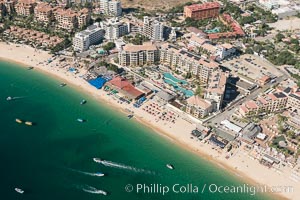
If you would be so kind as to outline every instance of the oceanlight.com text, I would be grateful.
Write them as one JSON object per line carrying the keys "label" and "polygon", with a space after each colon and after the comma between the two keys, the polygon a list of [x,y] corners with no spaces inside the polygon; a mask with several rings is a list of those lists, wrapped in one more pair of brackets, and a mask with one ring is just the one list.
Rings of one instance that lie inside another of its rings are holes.
{"label": "oceanlight.com text", "polygon": [[165,195],[170,193],[181,194],[202,194],[206,193],[215,194],[223,194],[221,193],[227,194],[247,194],[252,196],[261,193],[293,193],[293,186],[273,186],[269,187],[265,185],[255,185],[255,186],[247,184],[237,185],[229,185],[207,184],[200,185],[192,184],[180,184],[166,185],[155,183],[151,184],[147,184],[143,183],[144,184],[135,184],[137,185],[128,184],[124,187],[126,192],[133,192],[139,194],[158,194]]}

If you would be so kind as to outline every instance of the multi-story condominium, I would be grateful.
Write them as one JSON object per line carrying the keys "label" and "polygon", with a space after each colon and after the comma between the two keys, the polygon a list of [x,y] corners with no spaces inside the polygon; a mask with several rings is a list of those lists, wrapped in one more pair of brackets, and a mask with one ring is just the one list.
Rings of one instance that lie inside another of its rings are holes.
{"label": "multi-story condominium", "polygon": [[236,52],[236,48],[232,46],[232,45],[228,43],[217,45],[212,45],[209,40],[199,37],[194,34],[193,33],[191,37],[189,40],[189,47],[193,47],[195,51],[201,50],[206,52],[212,56],[216,56],[218,60],[222,60],[235,54]]}
{"label": "multi-story condominium", "polygon": [[81,4],[82,5],[88,3],[93,3],[93,0],[73,0],[69,1],[70,3]]}
{"label": "multi-story condominium", "polygon": [[16,8],[14,8],[17,2],[17,0],[0,0],[0,16],[2,16],[8,13],[13,13],[15,9]]}
{"label": "multi-story condominium", "polygon": [[287,107],[297,111],[299,115],[300,113],[300,89],[297,89],[299,90],[295,92],[288,95]]}
{"label": "multi-story condominium", "polygon": [[216,111],[221,109],[222,108],[223,98],[224,96],[227,79],[229,74],[225,72],[218,71],[214,71],[209,78],[208,85],[205,92],[204,97],[205,99],[209,99],[213,101],[213,111]]}
{"label": "multi-story condominium", "polygon": [[253,100],[247,102],[242,105],[239,110],[240,114],[244,116],[259,115],[257,114],[268,112],[273,112],[282,110],[287,106],[288,98],[284,93],[280,92],[275,92],[277,93],[272,93],[262,96],[258,97],[255,101]]}
{"label": "multi-story condominium", "polygon": [[0,1],[0,17],[4,16],[6,13],[6,8],[4,2],[5,1]]}
{"label": "multi-story condominium", "polygon": [[128,24],[129,31],[128,29],[128,31],[132,33],[138,33],[142,34],[143,26],[143,22],[141,20],[137,20],[139,19],[132,17],[134,18],[128,19],[126,18],[122,19],[123,22]]}
{"label": "multi-story condominium", "polygon": [[200,47],[204,44],[209,43],[209,40],[208,40],[204,38],[198,37],[197,35],[193,34],[192,34],[190,39],[189,40],[189,47],[195,47],[199,48]]}
{"label": "multi-story condominium", "polygon": [[83,9],[77,12],[71,9],[55,8],[53,11],[54,16],[57,23],[57,28],[68,30],[70,32],[74,29],[78,27],[82,27],[88,24],[90,20],[90,11],[86,8]]}
{"label": "multi-story condominium", "polygon": [[34,0],[19,0],[15,6],[15,10],[18,15],[24,16],[28,16],[34,13],[34,8],[36,5],[36,1]]}
{"label": "multi-story condominium", "polygon": [[216,48],[215,56],[216,56],[221,60],[222,60],[235,54],[236,52],[236,48],[231,45],[232,44],[226,43],[225,44],[217,45],[217,50]]}
{"label": "multi-story condominium", "polygon": [[184,9],[184,17],[187,18],[191,18],[197,20],[205,19],[210,18],[214,18],[218,17],[220,8],[220,4],[216,2],[208,2],[210,3],[198,4],[194,4],[189,6],[185,6]]}
{"label": "multi-story condominium", "polygon": [[120,22],[116,19],[112,19],[101,23],[102,26],[105,31],[105,38],[109,40],[115,40],[127,34],[128,34],[129,31],[128,24],[121,22]]}
{"label": "multi-story condominium", "polygon": [[104,30],[100,27],[99,23],[96,23],[90,26],[85,30],[75,34],[75,36],[73,39],[73,47],[75,51],[77,51],[81,52],[87,50],[91,45],[99,43],[104,37]]}
{"label": "multi-story condominium", "polygon": [[36,7],[34,9],[34,16],[37,21],[46,23],[46,24],[50,22],[52,14],[52,12],[53,8],[47,3],[41,2],[39,3],[38,3]]}
{"label": "multi-story condominium", "polygon": [[57,8],[53,11],[55,19],[55,20],[57,24],[57,28],[68,30],[70,32],[74,29],[78,27],[76,15],[75,11],[74,11],[70,9],[64,10],[66,9],[61,8]]}
{"label": "multi-story condominium", "polygon": [[123,66],[139,66],[147,64],[153,64],[158,61],[159,61],[159,51],[157,47],[151,42],[147,42],[142,45],[137,45],[129,44],[125,45],[121,51],[119,53],[119,64]]}
{"label": "multi-story condominium", "polygon": [[193,96],[188,99],[187,100],[186,112],[197,118],[202,118],[206,116],[213,111],[213,107],[210,101],[202,98],[198,96]]}
{"label": "multi-story condominium", "polygon": [[105,14],[113,16],[120,16],[122,15],[122,11],[121,2],[118,0],[100,0],[100,11]]}
{"label": "multi-story condominium", "polygon": [[83,9],[77,12],[77,17],[78,27],[81,28],[89,24],[91,18],[91,14],[89,9],[85,8],[83,8]]}
{"label": "multi-story condominium", "polygon": [[142,34],[154,41],[163,41],[164,39],[164,25],[160,22],[156,20],[151,19],[147,16],[144,17],[143,30]]}
{"label": "multi-story condominium", "polygon": [[185,74],[187,73],[191,73],[195,76],[199,77],[201,82],[203,83],[207,83],[208,79],[208,78],[212,72],[219,68],[219,64],[213,61],[209,61],[205,59],[198,55],[193,54],[184,49],[181,49],[167,43],[166,43],[161,46],[160,51],[160,62],[163,64],[168,65],[171,69],[175,71],[179,71]]}

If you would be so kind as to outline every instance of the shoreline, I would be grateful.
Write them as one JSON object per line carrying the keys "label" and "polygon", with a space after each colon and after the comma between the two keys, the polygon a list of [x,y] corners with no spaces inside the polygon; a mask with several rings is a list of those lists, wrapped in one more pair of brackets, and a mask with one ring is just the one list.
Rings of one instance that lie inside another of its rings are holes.
{"label": "shoreline", "polygon": [[[155,132],[159,135],[164,137],[179,147],[201,157],[204,160],[206,160],[215,166],[221,168],[227,172],[234,175],[237,180],[248,183],[252,185],[258,185],[265,184],[271,186],[250,176],[247,172],[237,168],[229,164],[231,160],[226,160],[225,158],[221,159],[222,155],[218,154],[215,150],[211,150],[213,146],[206,144],[200,143],[194,140],[190,139],[190,134],[184,136],[188,136],[189,140],[185,140],[172,133],[169,127],[164,126],[160,126],[159,123],[153,123],[150,118],[144,117],[143,112],[146,113],[140,109],[131,108],[129,109],[134,111],[135,120],[136,122],[146,126]],[[36,70],[40,72],[50,76],[56,79],[65,81],[65,82],[70,84],[73,88],[80,91],[92,96],[96,100],[111,106],[110,109],[116,110],[126,114],[125,107],[119,104],[105,95],[103,90],[98,90],[94,88],[82,79],[67,75],[67,74],[53,68],[42,67],[37,64],[40,59],[39,55],[35,58],[38,58],[37,63],[32,62],[20,59],[9,57],[3,56],[1,52],[0,57],[0,61],[10,62],[21,66],[22,67],[27,67],[32,66]],[[270,197],[278,199],[295,199],[297,196],[297,189],[293,197],[288,196],[283,194],[264,193],[264,196]],[[7,47],[12,47],[15,45],[10,45],[4,44],[0,42],[0,50],[3,49],[3,45]],[[45,59],[48,53],[46,52],[42,52],[42,58]],[[33,48],[25,46],[26,47],[14,47],[17,48],[31,48],[33,51]],[[27,56],[29,52],[25,52]],[[247,160],[248,158],[242,158]],[[269,179],[273,179],[270,176]],[[51,57],[50,55],[47,56]],[[183,137],[182,135],[179,136]]]}

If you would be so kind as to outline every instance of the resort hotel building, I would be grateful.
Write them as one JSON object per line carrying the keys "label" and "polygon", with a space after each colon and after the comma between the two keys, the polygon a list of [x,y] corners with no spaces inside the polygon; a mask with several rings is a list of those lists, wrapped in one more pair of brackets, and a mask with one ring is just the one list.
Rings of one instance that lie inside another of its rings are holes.
{"label": "resort hotel building", "polygon": [[222,107],[223,100],[226,86],[227,79],[229,75],[229,73],[218,71],[214,71],[209,78],[208,85],[205,91],[205,93],[204,98],[212,100],[213,104],[213,111],[217,111],[221,109]]}
{"label": "resort hotel building", "polygon": [[99,23],[96,23],[90,26],[85,30],[75,34],[75,36],[73,39],[73,47],[75,51],[77,51],[81,52],[87,50],[91,45],[99,43],[104,37],[104,31],[99,25]]}
{"label": "resort hotel building", "polygon": [[156,20],[152,19],[147,16],[144,17],[143,25],[143,29],[142,34],[150,39],[150,40],[155,41],[163,41],[164,39],[164,25],[160,22]]}
{"label": "resort hotel building", "polygon": [[117,18],[114,18],[104,22],[101,22],[101,25],[105,31],[105,38],[108,40],[115,40],[123,36],[128,34],[129,32],[129,28],[127,23],[119,22]]}
{"label": "resort hotel building", "polygon": [[186,112],[197,118],[203,118],[213,111],[212,105],[211,101],[204,99],[196,95],[193,96],[187,99],[187,101]]}
{"label": "resort hotel building", "polygon": [[146,42],[142,45],[138,45],[128,44],[123,47],[123,48],[119,53],[119,64],[123,66],[141,66],[147,64],[153,64],[158,61],[159,61],[159,51],[156,45],[155,45],[151,42]]}
{"label": "resort hotel building", "polygon": [[177,70],[185,74],[190,73],[191,73],[195,76],[199,77],[201,82],[206,84],[211,73],[219,68],[219,64],[213,61],[210,61],[205,59],[198,55],[192,54],[192,53],[188,51],[174,46],[169,44],[170,43],[166,43],[162,45],[161,44],[160,53],[160,63],[164,65],[170,66],[171,69],[175,71]]}
{"label": "resort hotel building", "polygon": [[117,0],[100,0],[100,12],[101,12],[107,15],[115,16],[118,17],[116,16],[120,16],[122,15],[122,11],[121,2]]}
{"label": "resort hotel building", "polygon": [[216,2],[207,2],[209,3],[199,4],[194,4],[189,6],[185,6],[184,9],[184,17],[187,18],[191,18],[196,20],[200,20],[210,18],[214,18],[218,17],[220,8],[220,4]]}

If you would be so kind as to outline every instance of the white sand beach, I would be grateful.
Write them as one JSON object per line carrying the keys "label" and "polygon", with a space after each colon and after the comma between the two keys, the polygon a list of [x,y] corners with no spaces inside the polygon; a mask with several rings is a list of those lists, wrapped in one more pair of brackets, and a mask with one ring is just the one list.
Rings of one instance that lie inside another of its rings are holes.
{"label": "white sand beach", "polygon": [[11,44],[10,45],[0,42],[0,59],[18,63],[27,66],[32,66],[50,75],[58,78],[65,82],[73,85],[77,88],[87,92],[99,100],[104,101],[118,109],[122,109],[125,113],[125,108],[134,111],[134,115],[137,120],[152,128],[158,133],[169,138],[173,142],[186,149],[198,154],[203,158],[214,163],[220,167],[225,169],[246,182],[255,185],[266,185],[270,187],[285,186],[289,186],[293,187],[293,192],[278,192],[271,194],[274,199],[299,199],[300,193],[300,173],[288,167],[281,168],[275,171],[274,169],[270,169],[260,164],[245,151],[240,149],[236,152],[228,159],[225,158],[227,153],[221,152],[209,144],[205,144],[195,139],[196,138],[191,139],[191,131],[195,129],[195,125],[190,123],[179,117],[175,119],[175,123],[163,121],[152,115],[144,111],[143,108],[152,103],[151,101],[146,102],[142,107],[138,109],[128,104],[121,104],[106,94],[104,90],[98,90],[91,86],[79,76],[85,73],[84,69],[76,75],[56,66],[59,62],[54,60],[51,64],[46,64],[48,59],[52,57],[48,52],[33,49],[33,48],[26,46]]}

